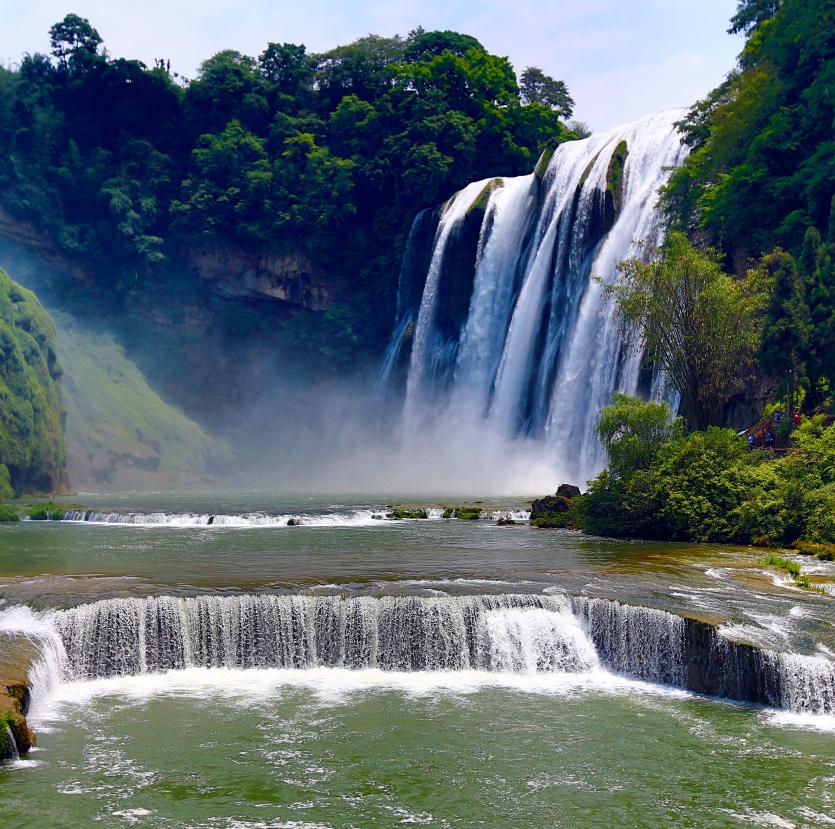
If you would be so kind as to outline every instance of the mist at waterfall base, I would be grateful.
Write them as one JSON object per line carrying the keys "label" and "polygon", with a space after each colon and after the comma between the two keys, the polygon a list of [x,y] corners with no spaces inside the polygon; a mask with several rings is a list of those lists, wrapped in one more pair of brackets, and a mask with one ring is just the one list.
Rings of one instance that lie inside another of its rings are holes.
{"label": "mist at waterfall base", "polygon": [[495,433],[488,422],[475,422],[460,430],[451,420],[414,431],[409,441],[404,441],[400,424],[401,408],[397,401],[382,401],[373,393],[374,375],[305,386],[283,384],[279,368],[274,385],[260,395],[257,402],[236,410],[226,430],[239,458],[238,468],[231,473],[231,484],[237,487],[271,489],[284,492],[393,493],[407,497],[537,495],[553,491],[562,481],[543,455],[539,444],[521,437],[509,440]]}
{"label": "mist at waterfall base", "polygon": [[[423,211],[415,220],[403,260],[392,339],[371,392],[371,379],[291,390],[269,389],[258,406],[236,414],[235,440],[247,458],[250,476],[257,470],[275,485],[359,492],[525,494],[553,491],[560,482],[583,485],[603,467],[606,459],[594,431],[600,409],[611,401],[613,392],[637,393],[641,379],[641,353],[633,336],[622,330],[612,302],[603,296],[602,284],[615,280],[618,261],[640,255],[639,241],[657,246],[662,240],[661,216],[657,208],[658,190],[686,154],[674,124],[681,112],[673,110],[557,147],[544,174],[480,181],[468,185],[437,211]],[[669,393],[657,380],[640,391],[659,398]],[[611,176],[619,161],[624,164],[617,183]]]}

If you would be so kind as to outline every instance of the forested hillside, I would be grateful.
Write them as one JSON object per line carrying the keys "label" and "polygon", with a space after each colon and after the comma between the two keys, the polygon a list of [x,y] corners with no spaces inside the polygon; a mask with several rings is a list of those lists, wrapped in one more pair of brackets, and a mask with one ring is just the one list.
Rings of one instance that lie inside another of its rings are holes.
{"label": "forested hillside", "polygon": [[761,265],[768,295],[756,365],[761,375],[772,378],[782,390],[800,387],[804,408],[809,412],[828,398],[835,383],[835,115],[835,4],[829,0],[741,0],[730,30],[747,38],[736,68],[724,83],[691,109],[681,125],[692,152],[665,192],[670,219],[697,241],[707,240],[726,254],[725,267],[740,276],[753,266]]}
{"label": "forested hillside", "polygon": [[[531,67],[518,77],[507,59],[489,54],[475,38],[455,33],[414,31],[404,38],[370,36],[323,54],[309,54],[303,45],[268,43],[257,58],[226,50],[206,60],[192,81],[172,74],[163,59],[150,68],[135,60],[110,57],[92,24],[71,14],[51,29],[52,54],[25,55],[18,67],[0,70],[0,228],[8,238],[21,238],[66,264],[62,276],[50,276],[56,301],[71,303],[76,313],[92,304],[124,329],[126,341],[142,345],[149,322],[173,342],[172,352],[189,352],[188,336],[209,317],[216,341],[257,335],[301,358],[314,355],[319,369],[343,369],[362,351],[378,352],[390,332],[401,253],[415,213],[443,201],[472,179],[531,172],[540,153],[571,136],[564,125],[573,103],[564,84]],[[167,366],[173,385],[206,371],[193,351],[179,366]],[[216,365],[228,349],[210,348]]]}

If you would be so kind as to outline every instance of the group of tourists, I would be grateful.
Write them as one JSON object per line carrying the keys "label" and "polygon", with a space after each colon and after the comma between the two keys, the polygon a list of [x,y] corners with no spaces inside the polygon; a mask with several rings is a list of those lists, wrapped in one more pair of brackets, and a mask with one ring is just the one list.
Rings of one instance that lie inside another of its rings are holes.
{"label": "group of tourists", "polygon": [[[748,434],[747,441],[749,450],[752,451],[756,448],[762,448],[773,449],[775,444],[776,430],[780,423],[785,417],[782,412],[778,410],[769,417],[763,419],[755,426],[748,430]],[[797,412],[792,415],[792,421],[791,428],[795,429],[801,424],[801,417]]]}

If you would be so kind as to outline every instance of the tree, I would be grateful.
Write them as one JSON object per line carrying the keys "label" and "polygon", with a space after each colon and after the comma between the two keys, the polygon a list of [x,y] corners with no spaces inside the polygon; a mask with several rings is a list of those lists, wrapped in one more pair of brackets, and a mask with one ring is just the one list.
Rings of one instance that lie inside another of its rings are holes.
{"label": "tree", "polygon": [[259,59],[259,67],[262,75],[275,85],[280,92],[289,95],[295,94],[300,87],[308,83],[312,76],[312,61],[306,53],[306,49],[304,45],[269,43],[266,50],[262,53]]}
{"label": "tree", "polygon": [[757,353],[758,362],[763,371],[775,378],[786,378],[789,398],[789,416],[792,409],[795,378],[806,374],[805,358],[812,333],[808,309],[804,301],[801,278],[794,258],[779,249],[766,259],[764,264],[769,278],[769,299]]}
{"label": "tree", "polygon": [[697,250],[681,232],[674,231],[660,250],[650,253],[645,260],[635,259],[618,263],[619,277],[616,283],[604,289],[616,302],[623,325],[629,330],[638,329],[640,347],[645,348],[648,361],[656,371],[661,371],[681,397],[681,406],[690,427],[699,430],[722,425],[724,404],[743,385],[744,369],[753,356],[758,340],[757,314],[762,300],[755,278],[736,280],[722,273],[718,254],[711,249]]}
{"label": "tree", "polygon": [[90,24],[88,20],[74,14],[68,14],[62,21],[52,26],[49,31],[52,53],[58,60],[61,67],[72,74],[82,73],[95,59],[98,54],[98,50],[103,41],[100,35]]}
{"label": "tree", "polygon": [[765,21],[773,17],[777,12],[779,5],[779,0],[738,0],[737,12],[731,19],[731,25],[728,30],[728,34],[737,34],[741,33],[748,34],[756,29]]}
{"label": "tree", "polygon": [[615,392],[612,405],[602,408],[596,430],[609,456],[609,472],[613,477],[629,479],[635,472],[650,469],[662,446],[681,436],[682,426],[680,419],[673,417],[673,412],[666,402],[643,401],[638,398]]}
{"label": "tree", "polygon": [[527,104],[539,104],[558,111],[563,118],[571,118],[575,101],[570,96],[566,85],[564,81],[554,79],[544,74],[542,70],[536,67],[527,67],[522,74],[520,87],[522,100]]}
{"label": "tree", "polygon": [[445,52],[449,52],[462,58],[469,49],[475,48],[484,51],[484,47],[475,37],[450,31],[440,31],[424,32],[421,28],[410,33],[411,44],[406,51],[404,58],[406,62],[429,59],[433,56],[440,56]]}

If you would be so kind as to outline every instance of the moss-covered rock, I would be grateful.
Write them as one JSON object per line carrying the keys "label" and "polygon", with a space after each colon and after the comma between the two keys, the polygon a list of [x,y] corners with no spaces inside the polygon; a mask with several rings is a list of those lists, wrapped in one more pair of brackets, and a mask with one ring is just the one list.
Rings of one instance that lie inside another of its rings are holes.
{"label": "moss-covered rock", "polygon": [[460,520],[477,520],[481,518],[482,511],[480,507],[475,507],[460,506],[456,507],[448,507],[444,510],[443,517],[449,518],[453,517]]}
{"label": "moss-covered rock", "polygon": [[441,267],[438,286],[437,318],[435,324],[442,335],[457,342],[462,327],[468,319],[478,257],[479,241],[485,228],[484,223],[491,194],[502,185],[502,179],[496,178],[488,181],[467,211],[461,222],[451,230]]}
{"label": "moss-covered rock", "polygon": [[605,208],[606,224],[611,227],[620,211],[623,201],[624,179],[624,170],[628,154],[628,147],[626,141],[621,141],[611,156],[607,171],[605,196],[606,202]]}
{"label": "moss-covered rock", "polygon": [[387,513],[386,517],[390,519],[400,520],[403,519],[427,519],[428,517],[426,510],[421,508],[412,510],[400,508],[393,508]]}
{"label": "moss-covered rock", "polygon": [[[14,756],[14,747],[20,755],[25,753],[35,745],[36,739],[34,734],[29,727],[25,717],[29,704],[29,688],[25,683],[5,680],[0,680],[0,759],[5,759]],[[10,737],[15,741],[15,747],[11,746]]]}
{"label": "moss-covered rock", "polygon": [[534,172],[537,179],[541,181],[544,177],[556,149],[556,145],[546,147],[541,155]]}
{"label": "moss-covered rock", "polygon": [[59,492],[66,482],[60,378],[62,372],[57,358],[55,326],[33,293],[14,283],[5,271],[0,268],[0,498],[27,492]]}

